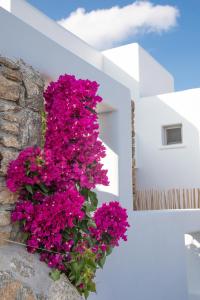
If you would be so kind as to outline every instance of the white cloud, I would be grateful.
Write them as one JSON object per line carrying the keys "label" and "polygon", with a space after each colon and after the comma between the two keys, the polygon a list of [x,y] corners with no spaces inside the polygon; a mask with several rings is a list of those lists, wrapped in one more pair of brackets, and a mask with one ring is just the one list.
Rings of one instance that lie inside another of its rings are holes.
{"label": "white cloud", "polygon": [[176,25],[177,19],[179,12],[177,8],[169,5],[155,5],[149,1],[137,1],[122,7],[117,6],[107,9],[99,9],[88,12],[83,8],[79,8],[73,12],[66,18],[57,22],[61,25],[90,44],[98,48],[104,49],[110,47],[115,44],[118,44],[124,40],[137,34],[153,32],[157,33],[161,33],[169,30]]}

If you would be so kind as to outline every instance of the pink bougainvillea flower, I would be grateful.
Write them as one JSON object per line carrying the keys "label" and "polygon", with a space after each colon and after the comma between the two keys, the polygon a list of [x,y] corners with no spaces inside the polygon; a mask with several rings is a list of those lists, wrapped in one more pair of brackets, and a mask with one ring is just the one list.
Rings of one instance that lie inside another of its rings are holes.
{"label": "pink bougainvillea flower", "polygon": [[[96,224],[96,228],[91,228],[91,232],[95,237],[98,241],[104,241],[105,232],[107,235],[108,233],[109,242],[113,246],[118,246],[119,244],[119,240],[122,239],[125,241],[127,240],[126,234],[127,228],[128,230],[129,225],[127,221],[128,216],[127,215],[126,209],[125,209],[121,207],[119,202],[115,201],[116,202],[105,203],[99,208],[96,211],[94,215],[94,220]],[[106,245],[103,243],[101,246],[102,251],[106,251]]]}
{"label": "pink bougainvillea flower", "polygon": [[[111,202],[96,209],[98,203],[95,193],[91,191],[98,184],[109,185],[107,171],[103,167],[101,160],[106,154],[105,148],[99,138],[98,116],[95,110],[98,103],[103,99],[97,95],[98,84],[89,80],[78,80],[72,75],[63,75],[55,82],[51,82],[44,94],[47,119],[44,150],[36,146],[27,148],[20,153],[16,160],[10,162],[7,174],[7,187],[13,192],[18,192],[19,197],[11,216],[13,222],[18,221],[25,236],[28,251],[33,253],[37,251],[40,253],[40,259],[48,264],[50,268],[57,269],[56,277],[61,272],[65,273],[81,294],[87,296],[89,291],[95,291],[95,284],[93,280],[98,266],[102,267],[106,256],[114,246],[118,246],[120,239],[126,240],[126,233],[128,226],[126,210],[122,208],[118,202]],[[77,263],[82,269],[77,273]]]}

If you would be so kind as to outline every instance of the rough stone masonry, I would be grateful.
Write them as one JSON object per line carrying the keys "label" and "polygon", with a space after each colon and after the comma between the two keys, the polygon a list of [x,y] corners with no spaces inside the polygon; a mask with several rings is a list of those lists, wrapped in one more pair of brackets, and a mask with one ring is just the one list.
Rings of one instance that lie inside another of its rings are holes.
{"label": "rough stone masonry", "polygon": [[79,300],[83,300],[75,288],[71,284],[65,275],[61,275],[61,278],[57,281],[54,282],[49,276],[49,268],[44,262],[40,262],[37,254],[29,254],[25,249],[20,246],[8,245],[4,245],[0,251],[0,299],[3,300]]}
{"label": "rough stone masonry", "polygon": [[17,198],[17,194],[10,193],[6,187],[5,180],[7,167],[10,160],[15,159],[20,150],[28,146],[41,145],[41,112],[43,109],[43,98],[44,82],[40,74],[21,60],[14,62],[4,57],[0,56],[0,300],[80,300],[81,298],[77,291],[70,283],[64,275],[63,275],[59,281],[55,282],[48,276],[49,269],[45,264],[40,262],[37,255],[28,254],[25,248],[14,244],[8,243],[4,240],[10,239],[16,241],[17,240],[17,227],[11,226],[10,217],[10,211],[14,205]]}
{"label": "rough stone masonry", "polygon": [[27,65],[21,60],[14,62],[1,56],[0,57],[0,245],[4,244],[3,238],[10,238],[11,231],[10,218],[10,212],[9,212],[16,200],[17,196],[7,190],[5,183],[5,177],[8,164],[10,160],[15,159],[21,149],[23,149],[28,146],[40,145],[41,141],[41,112],[43,108],[43,96],[44,82],[39,73],[37,72],[31,67]]}

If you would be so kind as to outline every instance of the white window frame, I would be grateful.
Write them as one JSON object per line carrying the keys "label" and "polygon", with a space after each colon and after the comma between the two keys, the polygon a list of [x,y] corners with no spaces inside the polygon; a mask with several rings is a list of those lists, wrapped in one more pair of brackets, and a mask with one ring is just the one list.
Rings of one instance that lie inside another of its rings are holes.
{"label": "white window frame", "polygon": [[[183,125],[180,123],[176,123],[178,124],[174,124],[166,125],[162,126],[162,145],[165,147],[171,147],[181,145],[183,145]],[[181,142],[173,143],[168,144],[167,141],[167,130],[170,129],[177,129],[175,128],[180,128],[181,130]]]}

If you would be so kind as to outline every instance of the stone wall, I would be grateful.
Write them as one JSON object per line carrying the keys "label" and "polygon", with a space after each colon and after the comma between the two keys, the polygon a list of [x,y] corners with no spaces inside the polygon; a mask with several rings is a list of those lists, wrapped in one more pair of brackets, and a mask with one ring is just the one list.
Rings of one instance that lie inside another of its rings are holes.
{"label": "stone wall", "polygon": [[5,183],[6,172],[9,161],[16,158],[20,150],[26,147],[41,143],[41,112],[43,108],[43,96],[44,82],[39,73],[22,61],[13,62],[6,58],[0,56],[0,245],[4,244],[3,238],[8,239],[11,233],[10,216],[10,211],[16,200],[17,196],[7,190]]}
{"label": "stone wall", "polygon": [[133,200],[133,209],[136,209],[135,203],[136,195],[136,169],[135,152],[135,104],[133,100],[131,103],[131,111],[132,129],[132,182]]}
{"label": "stone wall", "polygon": [[11,245],[4,245],[0,251],[0,299],[3,300],[79,300],[83,300],[75,288],[71,284],[65,275],[61,275],[60,279],[54,282],[49,276],[49,269],[45,263],[39,261],[38,255],[29,254],[25,249],[19,246]]}
{"label": "stone wall", "polygon": [[[0,56],[0,300],[80,300],[82,299],[76,289],[71,285],[66,276],[62,275],[58,281],[54,282],[49,276],[49,269],[45,263],[40,262],[37,255],[30,254],[26,251],[26,247],[22,245],[17,245],[18,241],[17,228],[11,225],[10,220],[10,212],[16,201],[18,195],[8,191],[5,183],[7,166],[10,160],[15,159],[20,150],[28,146],[41,145],[41,112],[43,109],[43,96],[44,82],[39,73],[22,61],[13,62],[5,58]],[[14,241],[11,244],[8,240]]]}

